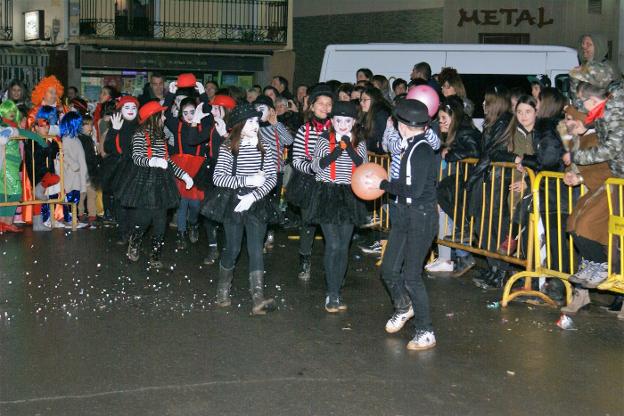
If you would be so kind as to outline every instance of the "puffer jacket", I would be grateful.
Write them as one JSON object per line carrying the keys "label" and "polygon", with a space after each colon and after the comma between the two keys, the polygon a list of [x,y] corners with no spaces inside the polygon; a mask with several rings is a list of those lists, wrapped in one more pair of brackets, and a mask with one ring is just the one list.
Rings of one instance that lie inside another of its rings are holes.
{"label": "puffer jacket", "polygon": [[468,158],[477,158],[480,156],[481,134],[477,128],[468,120],[464,120],[458,129],[445,157],[445,160],[450,163],[453,162]]}
{"label": "puffer jacket", "polygon": [[564,170],[564,164],[562,158],[565,152],[561,138],[557,130],[558,118],[549,118],[545,119],[537,119],[532,134],[534,155],[524,155],[522,165],[533,170],[536,173],[543,170],[561,172]]}

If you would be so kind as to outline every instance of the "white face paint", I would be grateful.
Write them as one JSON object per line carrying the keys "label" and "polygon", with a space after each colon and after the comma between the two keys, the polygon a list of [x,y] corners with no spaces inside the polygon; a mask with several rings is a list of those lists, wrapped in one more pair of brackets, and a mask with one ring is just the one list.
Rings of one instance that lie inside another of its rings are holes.
{"label": "white face paint", "polygon": [[219,118],[223,119],[225,114],[224,109],[222,106],[216,105],[212,105],[211,112],[211,113],[215,118]]}
{"label": "white face paint", "polygon": [[192,122],[194,114],[195,114],[195,107],[191,105],[186,105],[182,110],[182,115],[183,119],[185,122],[190,124]]}
{"label": "white face paint", "polygon": [[137,105],[133,103],[126,103],[121,107],[121,112],[122,116],[125,120],[130,121],[134,120],[137,116]]}
{"label": "white face paint", "polygon": [[185,96],[183,95],[177,95],[175,99],[173,104],[171,110],[172,115],[177,118],[178,117],[181,101],[188,97]]}
{"label": "white face paint", "polygon": [[241,134],[242,144],[256,146],[258,142],[258,138],[259,124],[258,117],[253,117],[246,120],[245,124],[241,130]]}
{"label": "white face paint", "polygon": [[256,110],[262,113],[260,121],[265,122],[268,120],[269,112],[269,108],[267,105],[263,104],[260,104],[256,106]]}
{"label": "white face paint", "polygon": [[336,131],[337,140],[341,140],[339,138],[344,135],[350,136],[353,127],[355,122],[355,119],[351,117],[341,116],[334,116],[331,120],[335,133]]}

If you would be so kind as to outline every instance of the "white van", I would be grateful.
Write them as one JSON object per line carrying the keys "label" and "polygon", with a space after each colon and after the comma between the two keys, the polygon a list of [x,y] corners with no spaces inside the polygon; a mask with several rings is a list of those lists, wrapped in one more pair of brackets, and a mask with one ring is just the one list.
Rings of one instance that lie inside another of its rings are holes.
{"label": "white van", "polygon": [[330,45],[326,48],[320,75],[319,81],[337,80],[343,82],[355,82],[356,72],[359,68],[369,68],[375,74],[386,75],[391,84],[393,79],[402,78],[409,82],[411,72],[414,65],[423,61],[429,63],[434,74],[439,72],[442,67],[454,67],[462,78],[469,97],[475,104],[475,118],[483,117],[481,105],[486,86],[501,85],[511,88],[520,87],[530,91],[527,75],[547,74],[554,84],[565,93],[567,92],[567,74],[570,69],[578,65],[577,51],[571,48],[559,46],[533,45],[451,44],[395,44],[369,43],[371,44]]}

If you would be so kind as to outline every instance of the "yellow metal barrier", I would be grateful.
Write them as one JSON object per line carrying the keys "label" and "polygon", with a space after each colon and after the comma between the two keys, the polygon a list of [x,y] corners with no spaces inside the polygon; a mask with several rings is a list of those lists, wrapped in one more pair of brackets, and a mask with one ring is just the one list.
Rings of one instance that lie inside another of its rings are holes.
{"label": "yellow metal barrier", "polygon": [[[529,168],[524,172],[519,172],[514,163],[492,162],[488,179],[481,184],[480,196],[479,204],[478,212],[470,212],[469,207],[470,202],[465,183],[478,160],[473,158],[447,164],[447,168],[440,167],[440,182],[450,177],[454,178],[453,201],[452,216],[446,215],[444,236],[439,236],[437,242],[439,244],[515,264],[529,270],[531,266],[533,232],[530,226],[528,230],[527,251],[523,250],[523,233],[519,231],[518,236],[514,235],[513,225],[510,219],[514,217],[519,204],[529,193],[528,189],[534,178],[534,174]],[[499,252],[499,248],[506,238],[518,240],[517,249],[515,253],[508,247],[506,252]],[[526,184],[518,194],[507,191],[512,183],[521,182]],[[522,215],[517,226],[520,231],[528,224],[522,224]]]}
{"label": "yellow metal barrier", "polygon": [[618,178],[611,178],[606,181],[607,194],[609,210],[609,226],[608,230],[609,234],[608,255],[608,277],[606,281],[597,287],[598,289],[611,291],[624,294],[624,251],[622,251],[624,244],[624,179]]}
{"label": "yellow metal barrier", "polygon": [[[388,231],[390,227],[389,210],[389,197],[387,193],[384,193],[381,197],[371,202],[373,205],[372,218],[374,223],[373,227],[382,231]],[[390,176],[390,169],[391,157],[388,155],[381,155],[370,152],[368,152],[368,162],[375,163],[383,167]]]}
{"label": "yellow metal barrier", "polygon": [[[532,190],[533,194],[532,225],[534,237],[533,242],[535,257],[533,270],[528,270],[514,274],[507,282],[503,291],[502,306],[507,306],[510,301],[519,296],[531,296],[538,297],[553,306],[557,306],[556,302],[543,293],[532,289],[530,281],[534,278],[560,278],[565,285],[567,302],[571,302],[572,289],[567,279],[576,269],[576,260],[574,250],[574,242],[571,236],[565,236],[566,217],[573,210],[577,196],[582,196],[586,191],[583,187],[579,189],[565,185],[563,181],[564,173],[541,171],[533,182]],[[512,291],[512,286],[520,279],[524,279],[525,284],[522,289]],[[544,248],[540,236],[540,219],[544,229],[543,238]]]}
{"label": "yellow metal barrier", "polygon": [[[6,176],[7,163],[3,164],[3,176],[4,180],[2,186],[2,192],[5,196],[4,201],[0,201],[0,207],[9,206],[23,206],[45,204],[49,204],[52,217],[53,219],[54,213],[55,205],[69,205],[72,213],[72,229],[76,231],[77,221],[77,208],[76,203],[65,202],[64,180],[63,149],[61,140],[57,141],[59,149],[59,172],[60,182],[59,180],[60,191],[57,197],[49,200],[38,200],[35,196],[35,188],[36,184],[31,184],[31,188],[29,193],[22,194],[29,194],[30,198],[23,200],[12,202],[8,201],[7,188],[7,174]],[[32,174],[31,178],[35,179],[35,147],[36,145],[34,141],[23,137],[14,137],[9,140],[22,141],[24,146],[31,146],[31,160]],[[56,136],[47,136],[43,138],[50,143],[56,139]],[[6,160],[6,146],[4,146],[3,160]],[[26,186],[23,182],[22,187]],[[46,159],[46,164],[49,162]]]}

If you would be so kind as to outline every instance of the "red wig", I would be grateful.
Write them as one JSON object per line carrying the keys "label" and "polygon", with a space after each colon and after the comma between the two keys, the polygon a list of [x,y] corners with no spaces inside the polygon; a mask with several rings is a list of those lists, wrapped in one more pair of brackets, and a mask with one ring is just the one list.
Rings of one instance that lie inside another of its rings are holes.
{"label": "red wig", "polygon": [[63,95],[64,91],[64,87],[57,78],[53,75],[51,75],[42,79],[34,88],[31,95],[31,100],[34,106],[39,106],[42,102],[46,92],[50,87],[55,87],[57,94],[57,100],[56,107],[60,106],[61,102],[60,100]]}

